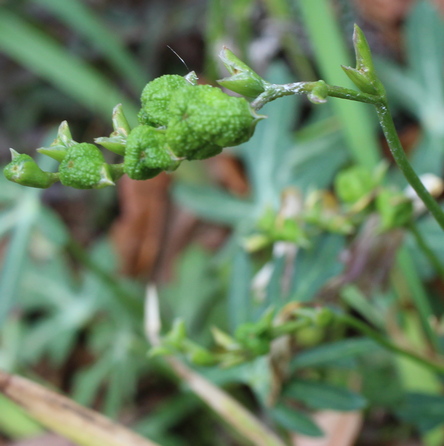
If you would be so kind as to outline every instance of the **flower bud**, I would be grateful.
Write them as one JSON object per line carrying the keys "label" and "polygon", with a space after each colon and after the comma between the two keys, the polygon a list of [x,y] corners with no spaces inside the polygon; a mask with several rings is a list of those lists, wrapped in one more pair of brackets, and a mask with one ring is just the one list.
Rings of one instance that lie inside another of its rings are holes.
{"label": "flower bud", "polygon": [[7,179],[11,181],[25,186],[37,188],[48,188],[59,179],[57,174],[43,171],[29,155],[24,154],[20,154],[13,149],[10,149],[12,157],[12,161],[4,168],[4,174]]}
{"label": "flower bud", "polygon": [[219,55],[219,56],[227,69],[232,76],[216,81],[222,86],[230,90],[247,97],[255,98],[265,91],[266,84],[268,83],[256,73],[247,65],[239,59],[225,46]]}
{"label": "flower bud", "polygon": [[127,139],[128,134],[130,133],[131,129],[122,109],[122,104],[118,104],[113,110],[112,118],[113,128],[114,131],[111,133],[109,137],[103,137],[95,138],[94,142],[101,145],[112,152],[122,156],[125,154],[125,150]]}
{"label": "flower bud", "polygon": [[64,185],[79,189],[102,188],[108,186],[115,185],[108,165],[106,164],[102,153],[95,145],[86,143],[80,143],[70,147],[67,154],[61,163],[59,168],[60,180]]}
{"label": "flower bud", "polygon": [[318,80],[315,84],[314,88],[308,94],[308,99],[313,103],[318,104],[325,103],[328,96],[328,88],[326,84],[323,80]]}
{"label": "flower bud", "polygon": [[353,41],[356,58],[356,68],[342,66],[343,70],[356,86],[363,92],[369,94],[383,96],[385,95],[385,90],[382,84],[376,74],[374,67],[370,48],[363,32],[356,24],[354,30]]}
{"label": "flower bud", "polygon": [[53,142],[50,147],[44,147],[37,149],[38,152],[46,155],[54,159],[59,162],[63,160],[67,153],[69,148],[77,144],[77,142],[73,140],[71,134],[67,121],[63,121],[60,125],[58,129],[58,133],[56,138]]}

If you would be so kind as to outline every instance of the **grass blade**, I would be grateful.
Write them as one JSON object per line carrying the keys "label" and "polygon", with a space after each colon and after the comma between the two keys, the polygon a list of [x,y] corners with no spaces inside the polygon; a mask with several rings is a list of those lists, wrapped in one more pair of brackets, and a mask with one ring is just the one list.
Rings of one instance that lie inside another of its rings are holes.
{"label": "grass blade", "polygon": [[34,0],[34,2],[42,6],[68,25],[78,33],[86,37],[109,61],[112,66],[127,80],[129,85],[138,93],[143,87],[146,82],[146,75],[138,64],[127,50],[117,36],[93,11],[80,1],[76,0]]}
{"label": "grass blade", "polygon": [[61,45],[41,31],[31,25],[18,15],[0,6],[0,49],[11,58],[50,82],[55,86],[94,112],[100,114],[108,119],[111,115],[114,106],[119,103],[123,104],[127,118],[135,120],[137,111],[134,105],[126,99],[120,91],[112,85],[108,79],[78,58],[72,55]]}

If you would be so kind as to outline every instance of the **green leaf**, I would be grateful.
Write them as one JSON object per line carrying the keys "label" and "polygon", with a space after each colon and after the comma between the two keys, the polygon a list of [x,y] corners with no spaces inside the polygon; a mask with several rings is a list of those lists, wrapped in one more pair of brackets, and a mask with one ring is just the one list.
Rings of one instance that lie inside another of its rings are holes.
{"label": "green leaf", "polygon": [[397,411],[397,415],[404,421],[416,426],[422,433],[426,432],[436,427],[444,424],[444,420],[443,416],[444,412],[444,396],[439,395],[416,393],[409,393]]}
{"label": "green leaf", "polygon": [[241,324],[252,320],[251,283],[253,272],[253,267],[251,259],[248,253],[241,248],[237,248],[232,261],[232,270],[227,303],[230,328],[232,332]]}
{"label": "green leaf", "polygon": [[367,403],[365,399],[360,395],[345,388],[331,385],[322,382],[303,380],[297,380],[288,384],[284,389],[282,394],[282,398],[300,401],[304,403],[311,408],[317,410],[328,409],[340,411],[353,411],[363,409]]}
{"label": "green leaf", "polygon": [[15,61],[48,81],[95,113],[99,113],[104,117],[109,118],[115,105],[119,103],[123,103],[127,115],[135,121],[137,114],[135,106],[123,96],[121,91],[114,87],[108,79],[86,63],[71,54],[60,44],[13,12],[4,7],[0,7],[0,50]]}
{"label": "green leaf", "polygon": [[196,214],[209,220],[230,225],[235,225],[243,220],[248,220],[254,217],[254,209],[251,203],[233,197],[220,189],[215,188],[202,185],[194,185],[183,183],[178,183],[173,188],[173,194],[175,199],[182,205]]}
{"label": "green leaf", "polygon": [[338,361],[349,358],[352,358],[361,355],[367,355],[372,352],[380,350],[380,347],[373,341],[367,338],[352,338],[326,344],[301,352],[292,360],[290,368],[293,371],[303,368],[326,366]]}
{"label": "green leaf", "polygon": [[270,414],[273,419],[289,431],[296,432],[309,436],[316,437],[320,437],[324,435],[324,433],[309,416],[295,409],[286,406],[282,404],[277,404],[274,408],[270,410]]}

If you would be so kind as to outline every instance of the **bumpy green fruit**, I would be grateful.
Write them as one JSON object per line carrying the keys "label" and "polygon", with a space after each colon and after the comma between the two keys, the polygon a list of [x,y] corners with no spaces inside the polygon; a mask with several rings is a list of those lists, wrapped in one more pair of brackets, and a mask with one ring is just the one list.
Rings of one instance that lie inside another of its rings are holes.
{"label": "bumpy green fruit", "polygon": [[130,178],[140,180],[148,179],[157,175],[164,170],[173,170],[178,167],[179,161],[174,159],[174,155],[169,150],[166,140],[165,131],[146,125],[140,125],[132,130],[129,135],[127,141],[124,164],[124,171]]}
{"label": "bumpy green fruit", "polygon": [[114,184],[108,165],[106,164],[102,153],[95,145],[86,143],[80,143],[69,148],[67,154],[61,163],[59,169],[61,184],[79,189],[83,189],[100,188]]}
{"label": "bumpy green fruit", "polygon": [[213,156],[221,151],[223,147],[238,145],[246,141],[251,137],[256,123],[259,117],[255,116],[248,102],[243,98],[229,96],[217,88],[207,85],[199,85],[188,89],[181,89],[174,94],[169,105],[169,119],[167,127],[167,140],[171,149],[177,156],[189,159],[201,159]]}
{"label": "bumpy green fruit", "polygon": [[169,104],[173,95],[178,91],[182,89],[190,89],[194,88],[184,77],[177,75],[165,75],[155,79],[147,84],[144,89],[141,96],[141,109],[138,116],[140,123],[157,127],[166,126],[169,118]]}

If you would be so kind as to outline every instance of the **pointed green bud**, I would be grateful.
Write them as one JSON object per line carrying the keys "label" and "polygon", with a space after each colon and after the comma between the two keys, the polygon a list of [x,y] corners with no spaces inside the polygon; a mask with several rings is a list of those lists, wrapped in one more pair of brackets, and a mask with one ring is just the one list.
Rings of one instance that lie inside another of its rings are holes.
{"label": "pointed green bud", "polygon": [[103,187],[115,185],[109,166],[106,164],[102,153],[95,145],[86,143],[80,143],[70,148],[66,156],[63,160],[59,167],[60,180],[64,185],[79,189],[103,188]]}
{"label": "pointed green bud", "polygon": [[356,68],[342,66],[343,69],[347,75],[362,92],[369,94],[378,95],[382,97],[385,96],[385,90],[382,84],[378,78],[375,71],[370,48],[364,34],[360,28],[355,23],[353,38],[356,60]]}
{"label": "pointed green bud", "polygon": [[56,138],[53,142],[50,147],[44,147],[37,149],[38,152],[46,155],[54,159],[59,162],[63,160],[66,155],[69,148],[79,143],[73,140],[71,134],[67,121],[63,121],[60,125],[58,129],[58,133]]}
{"label": "pointed green bud", "polygon": [[119,104],[114,107],[112,115],[112,119],[113,127],[115,133],[120,134],[127,136],[131,132],[131,128],[123,111],[122,104]]}
{"label": "pointed green bud", "polygon": [[127,141],[127,137],[131,130],[130,126],[125,116],[123,111],[122,104],[118,104],[118,105],[114,107],[112,116],[113,130],[109,137],[103,137],[95,138],[94,142],[101,145],[110,151],[119,155],[124,156]]}
{"label": "pointed green bud", "polygon": [[326,100],[328,96],[328,87],[326,83],[322,80],[318,80],[315,84],[314,88],[309,92],[307,96],[309,100],[313,103],[317,104],[326,103]]}
{"label": "pointed green bud", "polygon": [[264,92],[268,83],[263,79],[247,65],[239,59],[226,47],[224,47],[219,55],[220,58],[231,75],[232,76],[216,81],[222,86],[230,90],[247,97],[255,98]]}
{"label": "pointed green bud", "polygon": [[362,92],[375,95],[379,93],[374,86],[369,80],[368,75],[356,69],[347,66],[341,65],[341,67],[349,78]]}
{"label": "pointed green bud", "polygon": [[355,24],[354,27],[353,42],[355,51],[356,59],[356,70],[363,71],[374,72],[374,68],[371,51],[367,40],[363,32],[358,25]]}
{"label": "pointed green bud", "polygon": [[39,188],[48,188],[59,179],[57,174],[43,171],[29,155],[24,154],[20,154],[13,149],[10,149],[12,158],[12,160],[4,169],[4,174],[7,179],[11,181],[25,186]]}
{"label": "pointed green bud", "polygon": [[187,336],[185,322],[181,319],[176,319],[173,324],[172,328],[165,338],[165,344],[173,347],[178,350],[181,350],[186,339],[186,334]]}

